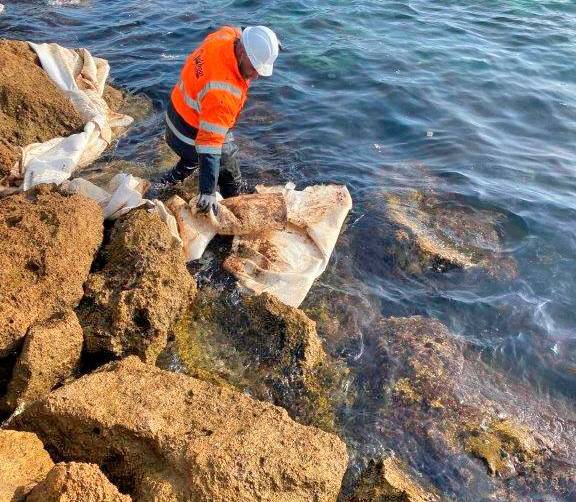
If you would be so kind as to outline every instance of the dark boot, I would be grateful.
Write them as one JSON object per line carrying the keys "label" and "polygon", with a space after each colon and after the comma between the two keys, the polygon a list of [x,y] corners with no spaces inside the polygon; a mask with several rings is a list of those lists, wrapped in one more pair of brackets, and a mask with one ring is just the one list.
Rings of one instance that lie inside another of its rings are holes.
{"label": "dark boot", "polygon": [[169,171],[164,174],[160,180],[161,183],[166,184],[174,184],[182,181],[195,172],[199,165],[190,165],[188,160],[180,159],[178,163]]}

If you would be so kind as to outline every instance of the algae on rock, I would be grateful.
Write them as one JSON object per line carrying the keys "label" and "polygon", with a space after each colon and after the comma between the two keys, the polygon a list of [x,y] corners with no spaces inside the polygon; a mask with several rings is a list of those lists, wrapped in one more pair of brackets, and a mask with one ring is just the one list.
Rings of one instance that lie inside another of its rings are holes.
{"label": "algae on rock", "polygon": [[428,270],[443,271],[458,268],[466,269],[476,267],[482,268],[494,277],[513,278],[517,275],[516,264],[514,260],[503,253],[502,239],[498,231],[498,224],[503,215],[495,211],[475,209],[443,202],[431,193],[426,193],[412,190],[406,193],[391,193],[386,195],[388,216],[396,226],[394,244],[390,251],[398,267],[413,273],[421,273]]}
{"label": "algae on rock", "polygon": [[352,495],[347,498],[347,502],[436,502],[440,500],[437,494],[432,489],[426,489],[408,473],[407,467],[394,457],[389,457],[376,461],[372,460],[362,474]]}
{"label": "algae on rock", "polygon": [[[466,454],[482,459],[486,464],[488,473],[507,480],[495,486],[507,497],[514,494],[514,487],[520,486],[528,493],[535,490],[539,493],[550,491],[553,482],[555,494],[569,493],[576,479],[576,469],[569,463],[576,445],[576,410],[547,396],[542,396],[525,384],[507,380],[497,371],[465,352],[465,344],[458,340],[439,320],[417,317],[381,319],[375,326],[376,338],[367,340],[366,350],[375,355],[367,371],[372,373],[372,378],[364,380],[359,392],[381,419],[379,432],[390,436],[390,441],[402,441],[398,434],[408,434],[425,452],[421,458],[435,458],[435,463],[448,467],[457,462],[466,476],[480,476],[476,460]],[[392,428],[399,423],[403,424],[400,432]]]}
{"label": "algae on rock", "polygon": [[315,324],[299,309],[287,306],[269,294],[237,297],[205,287],[200,290],[189,317],[187,324],[175,332],[176,338],[174,345],[176,355],[190,374],[214,382],[226,382],[248,392],[255,397],[273,402],[287,409],[291,417],[303,423],[313,425],[330,431],[335,429],[335,408],[341,383],[348,373],[345,368],[327,356],[316,333]]}

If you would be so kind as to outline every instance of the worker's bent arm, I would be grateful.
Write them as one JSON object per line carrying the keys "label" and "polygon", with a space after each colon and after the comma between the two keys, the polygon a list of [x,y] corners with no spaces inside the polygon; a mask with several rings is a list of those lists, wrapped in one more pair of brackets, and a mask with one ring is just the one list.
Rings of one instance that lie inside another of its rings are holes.
{"label": "worker's bent arm", "polygon": [[239,97],[234,93],[219,89],[215,89],[206,93],[202,100],[198,134],[196,138],[196,148],[200,161],[199,187],[202,194],[213,194],[216,189],[218,179],[222,149],[228,130],[234,125],[239,109]]}

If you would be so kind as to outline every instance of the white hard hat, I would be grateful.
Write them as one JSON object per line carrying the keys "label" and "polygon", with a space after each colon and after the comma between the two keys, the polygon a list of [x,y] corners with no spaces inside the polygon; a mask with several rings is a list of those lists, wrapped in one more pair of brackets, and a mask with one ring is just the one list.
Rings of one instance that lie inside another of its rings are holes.
{"label": "white hard hat", "polygon": [[273,65],[279,53],[279,42],[275,33],[267,27],[263,26],[253,26],[244,29],[241,36],[241,40],[250,61],[260,76],[271,76],[273,71]]}

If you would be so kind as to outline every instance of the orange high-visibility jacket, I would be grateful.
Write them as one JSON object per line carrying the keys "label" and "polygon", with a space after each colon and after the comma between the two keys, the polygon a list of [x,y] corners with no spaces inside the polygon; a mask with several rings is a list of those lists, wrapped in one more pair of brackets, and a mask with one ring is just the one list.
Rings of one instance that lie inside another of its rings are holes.
{"label": "orange high-visibility jacket", "polygon": [[[220,154],[226,133],[233,127],[246,101],[249,84],[240,74],[234,51],[234,42],[241,36],[241,29],[225,26],[208,36],[198,48],[188,56],[180,75],[180,79],[171,93],[171,100],[175,109],[185,122],[198,130],[197,138],[184,138],[184,143],[193,144],[199,154]],[[181,140],[183,135],[168,120],[168,125]]]}

